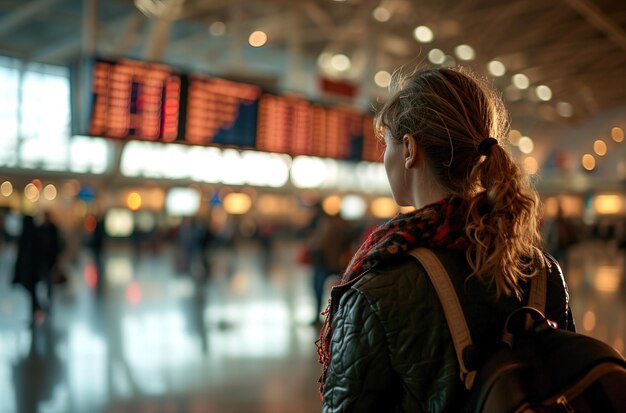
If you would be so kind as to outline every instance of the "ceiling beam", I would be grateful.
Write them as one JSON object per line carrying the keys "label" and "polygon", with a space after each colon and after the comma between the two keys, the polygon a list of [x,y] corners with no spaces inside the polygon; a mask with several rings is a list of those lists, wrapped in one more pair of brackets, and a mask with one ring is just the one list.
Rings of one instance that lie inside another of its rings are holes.
{"label": "ceiling beam", "polygon": [[[59,42],[50,44],[33,51],[28,57],[28,61],[41,62],[66,63],[67,59],[80,54],[83,44],[83,38],[80,36],[72,36],[65,38]],[[108,39],[119,32],[119,28],[127,23],[137,12],[133,11],[118,18],[115,18],[105,23],[101,24],[98,34],[98,40]]]}
{"label": "ceiling beam", "polygon": [[30,1],[7,15],[0,20],[0,36],[7,35],[12,30],[25,23],[34,16],[50,7],[55,3],[59,2],[61,0],[36,0],[34,1]]}
{"label": "ceiling beam", "polygon": [[586,0],[565,0],[570,6],[573,9],[589,22],[590,24],[603,33],[618,46],[626,52],[626,33],[611,19],[600,10],[597,6]]}

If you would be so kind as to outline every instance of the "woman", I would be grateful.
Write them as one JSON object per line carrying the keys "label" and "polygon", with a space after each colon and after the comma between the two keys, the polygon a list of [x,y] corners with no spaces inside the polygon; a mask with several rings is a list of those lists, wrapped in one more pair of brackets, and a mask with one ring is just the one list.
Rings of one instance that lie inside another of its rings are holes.
{"label": "woman", "polygon": [[508,117],[501,100],[478,79],[461,70],[443,68],[419,71],[394,81],[392,96],[376,116],[375,127],[385,145],[384,165],[394,198],[399,205],[412,205],[417,211],[397,216],[374,231],[356,253],[343,275],[341,284],[333,290],[326,320],[317,344],[323,372],[320,380],[324,412],[456,412],[465,398],[454,349],[443,312],[434,289],[423,267],[406,253],[419,245],[435,250],[459,289],[460,299],[478,352],[475,356],[480,361],[497,341],[506,316],[512,309],[524,305],[529,288],[529,279],[539,273],[547,261],[548,277],[546,316],[561,328],[574,329],[567,290],[557,263],[540,252],[541,239],[538,231],[539,199],[523,173],[502,144],[508,130]]}

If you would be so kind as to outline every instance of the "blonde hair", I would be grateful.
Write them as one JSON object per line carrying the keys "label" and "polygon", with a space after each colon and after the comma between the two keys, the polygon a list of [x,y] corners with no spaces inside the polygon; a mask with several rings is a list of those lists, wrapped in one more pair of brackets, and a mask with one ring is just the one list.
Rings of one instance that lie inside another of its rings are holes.
{"label": "blonde hair", "polygon": [[[501,98],[486,82],[465,69],[440,68],[436,69],[417,70],[410,74],[395,73],[391,89],[392,95],[375,117],[375,129],[379,137],[387,128],[393,140],[400,142],[405,133],[413,136],[422,150],[437,182],[448,192],[465,200],[467,211],[466,233],[471,245],[467,252],[467,259],[475,276],[486,282],[494,282],[498,294],[522,296],[521,282],[539,272],[541,238],[538,226],[540,204],[536,193],[527,176],[502,144],[509,131],[509,118]],[[478,152],[479,143],[491,136],[500,143],[489,148],[485,157]]]}

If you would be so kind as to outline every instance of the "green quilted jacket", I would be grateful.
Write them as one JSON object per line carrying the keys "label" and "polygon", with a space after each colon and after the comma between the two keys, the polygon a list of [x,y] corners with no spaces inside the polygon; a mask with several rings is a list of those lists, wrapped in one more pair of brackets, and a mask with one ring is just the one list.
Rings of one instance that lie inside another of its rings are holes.
{"label": "green quilted jacket", "polygon": [[[443,311],[434,288],[425,270],[417,260],[407,256],[384,268],[375,268],[349,283],[333,289],[331,358],[326,377],[322,409],[324,413],[355,412],[458,412],[465,397],[465,389],[459,377],[459,370],[455,352]],[[514,309],[524,304],[513,297],[496,297],[494,289],[472,278],[465,282],[471,271],[466,261],[464,252],[437,250],[437,254],[453,280],[471,332],[473,341],[480,350],[479,359],[486,357],[497,341],[501,329],[508,314]],[[564,329],[575,330],[568,302],[568,293],[560,268],[554,259],[546,255],[548,266],[548,281],[546,316]]]}

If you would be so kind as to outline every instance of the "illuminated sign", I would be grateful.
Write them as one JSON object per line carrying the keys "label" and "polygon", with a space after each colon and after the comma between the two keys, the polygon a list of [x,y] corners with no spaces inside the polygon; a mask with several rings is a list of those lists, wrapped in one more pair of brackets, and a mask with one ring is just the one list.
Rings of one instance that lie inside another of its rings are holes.
{"label": "illuminated sign", "polygon": [[352,110],[335,108],[328,108],[312,103],[300,98],[287,97],[270,95],[264,95],[259,102],[257,141],[256,148],[262,151],[286,153],[293,155],[308,155],[341,159],[361,159],[361,151],[363,136],[362,115]]}
{"label": "illuminated sign", "polygon": [[[80,71],[82,78],[74,76],[72,84],[80,89],[73,96],[73,117],[74,133],[111,138],[183,143],[206,146],[224,146],[255,149],[260,151],[341,159],[381,161],[380,148],[376,143],[372,129],[371,117],[347,108],[331,108],[296,97],[264,94],[258,86],[200,75],[187,74],[165,65],[126,60],[116,61],[95,60],[83,63]],[[89,113],[80,114],[86,107]]]}
{"label": "illuminated sign", "polygon": [[254,147],[255,143],[257,101],[261,93],[260,87],[233,82],[222,79],[194,76],[189,78],[185,125],[185,139],[188,143],[206,145],[217,144]]}
{"label": "illuminated sign", "polygon": [[98,136],[117,138],[135,137],[148,140],[175,141],[178,137],[178,116],[180,109],[180,87],[181,77],[166,66],[127,61],[120,63],[112,63],[99,61],[94,64],[92,91],[93,96],[88,134]]}

